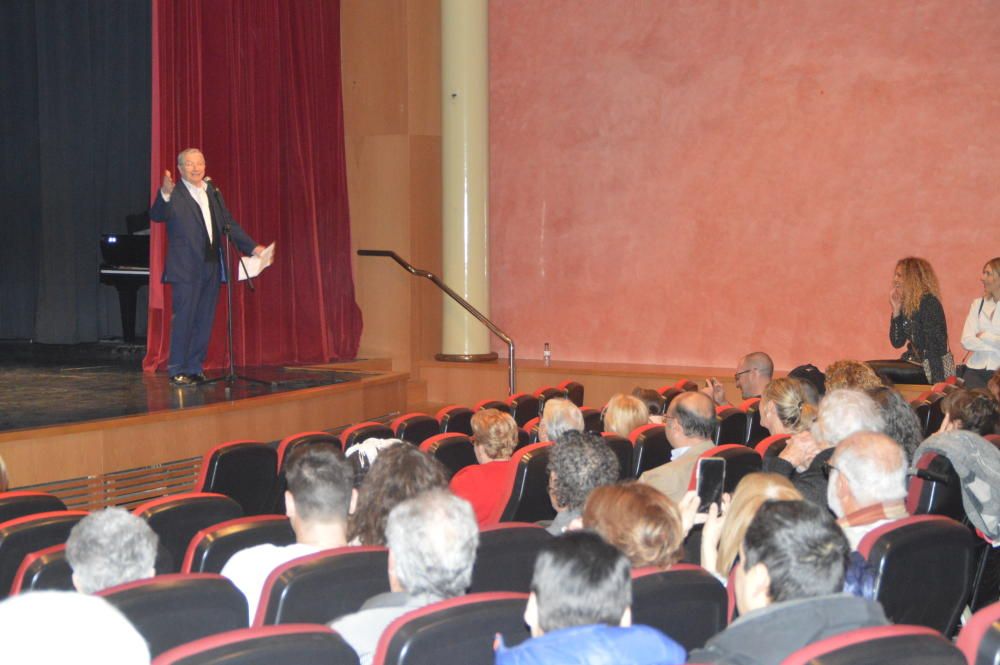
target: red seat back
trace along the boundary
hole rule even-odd
[[[631,477],[636,478],[640,477],[644,472],[670,462],[672,447],[667,438],[665,426],[653,424],[642,425],[631,432],[629,437],[633,446],[633,454],[631,468]]]
[[[160,540],[157,567],[158,572],[179,572],[190,541],[202,529],[243,516],[242,508],[236,501],[220,494],[204,493],[185,493],[164,497],[143,503],[133,509],[133,513],[147,521]]]
[[[548,494],[548,456],[551,443],[545,442],[530,445],[516,451],[509,462],[510,478],[508,485],[511,489],[507,502],[499,518],[503,522],[534,522],[553,518],[556,514]]]
[[[262,544],[272,544],[278,546],[290,545],[296,542],[295,534],[287,517],[275,515],[260,515],[239,518],[204,528],[195,534],[188,545],[180,572],[211,573],[220,573],[225,565],[236,552]]]
[[[456,405],[451,405],[445,407],[438,411],[436,417],[439,422],[441,431],[443,433],[459,432],[472,437],[471,419],[473,414],[472,410],[462,406]]]
[[[436,419],[423,413],[411,413],[397,417],[391,424],[395,437],[415,445],[419,445],[429,438],[440,433],[440,425]]]
[[[935,631],[920,626],[902,625],[891,625],[857,629],[818,641],[793,653],[782,661],[782,665],[862,665],[867,664],[890,665],[966,665],[960,651]]]
[[[449,479],[461,469],[478,463],[471,438],[467,434],[457,433],[442,433],[431,437],[420,444],[420,450],[433,456],[445,466],[449,473]]]
[[[24,559],[30,554],[39,550],[65,543],[73,527],[89,513],[82,511],[73,511],[61,510],[23,516],[0,523],[0,599],[7,596]]]
[[[277,477],[278,452],[273,448],[258,441],[239,440],[218,444],[204,455],[199,479],[196,486],[200,492],[221,494],[230,497],[240,505],[244,514],[253,515],[269,513],[273,506],[273,494]]]
[[[327,665],[357,665],[359,661],[356,653],[342,637],[328,627],[304,624],[245,628],[209,636],[169,649],[155,659],[154,665],[232,665],[237,662],[241,665],[271,665],[277,663],[295,664],[320,663]]]
[[[652,626],[673,637],[688,651],[703,647],[707,640],[725,628],[727,621],[727,599],[726,588],[712,575],[700,567],[688,564],[676,564],[666,571],[655,568],[640,568],[632,572],[633,600],[632,607],[633,623]]]
[[[378,438],[383,439],[396,438],[392,429],[387,425],[372,421],[367,421],[350,426],[341,432],[340,437],[343,441],[345,450],[356,443],[360,443],[370,438]]]
[[[958,637],[956,645],[964,654],[968,665],[996,665],[1000,660],[1000,603],[995,603],[976,612],[963,627]]]

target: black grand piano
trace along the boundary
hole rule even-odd
[[[99,282],[116,287],[118,292],[124,342],[131,344],[136,340],[135,327],[138,288],[149,285],[149,275],[150,235],[142,230],[144,221],[145,229],[149,228],[148,215],[130,215],[127,219],[129,234],[102,234],[100,244],[102,259],[99,274]]]

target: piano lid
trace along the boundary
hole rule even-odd
[[[103,263],[110,266],[149,267],[150,236],[146,235],[111,234],[102,234],[100,244]]]

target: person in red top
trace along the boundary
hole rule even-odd
[[[451,479],[450,488],[453,493],[470,502],[473,506],[478,524],[482,527],[498,522],[507,501],[511,483],[510,460],[518,441],[516,422],[510,415],[495,409],[483,409],[474,414],[471,421],[475,454],[479,463],[462,469]]]

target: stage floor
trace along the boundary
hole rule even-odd
[[[142,348],[104,343],[76,345],[46,345],[21,342],[2,342],[0,349],[0,431],[34,428],[192,408],[305,389],[358,381],[366,374],[325,368],[263,367],[237,368],[237,373],[264,380],[267,384],[238,381],[230,387],[223,382],[180,388],[171,386],[166,373],[146,374],[141,370]],[[223,370],[205,372],[209,379],[225,375]]]

